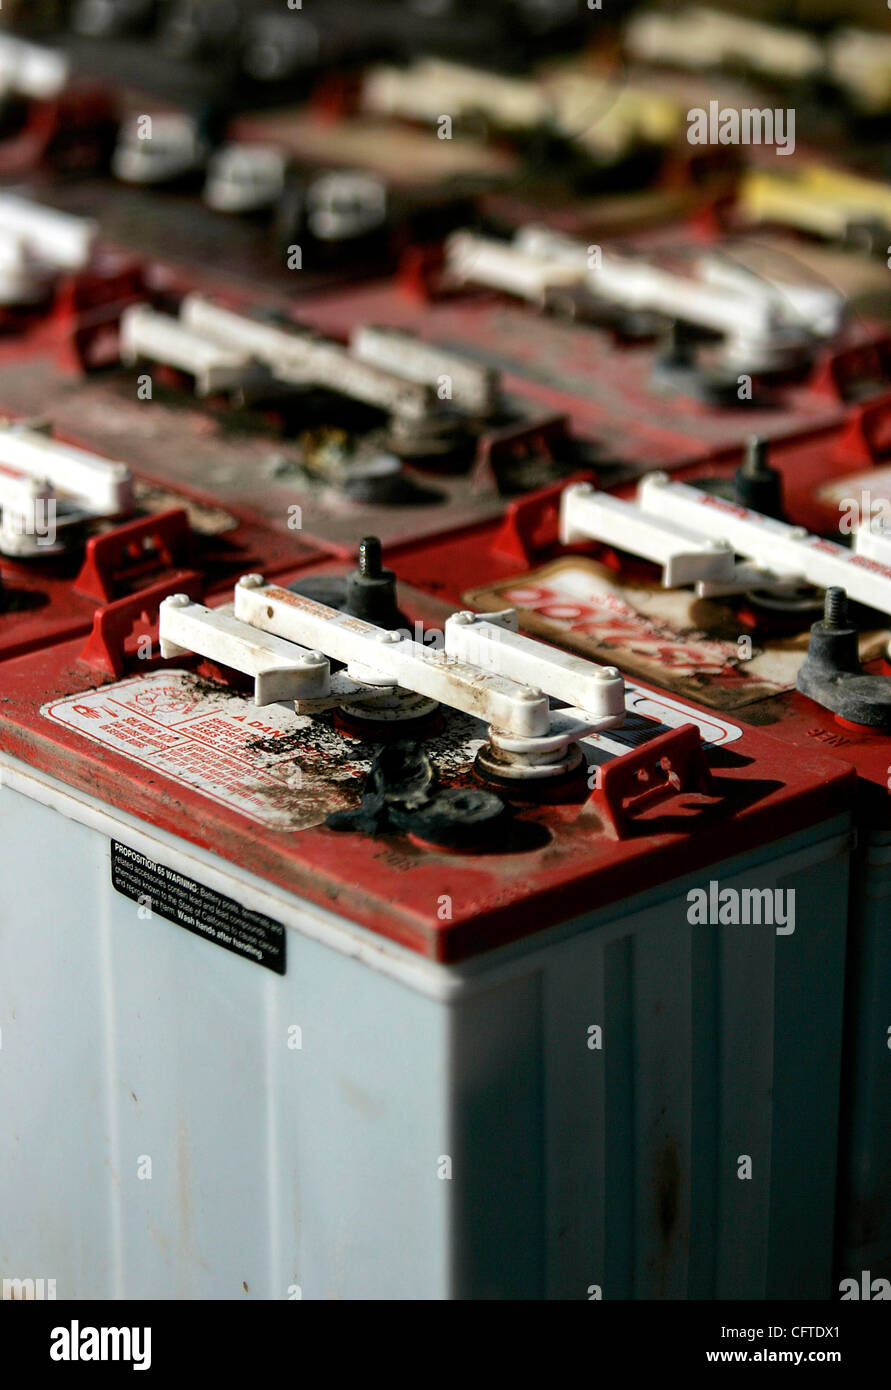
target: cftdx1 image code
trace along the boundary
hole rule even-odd
[[[149,906],[151,912],[234,953],[256,962],[281,975],[286,972],[285,931],[282,925],[195,881],[117,842],[111,841],[111,876],[114,889],[134,901]]]

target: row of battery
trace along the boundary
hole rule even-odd
[[[316,570],[347,565],[345,553],[325,540],[266,527],[249,514],[234,517],[229,568],[209,581],[181,516],[131,518],[138,492],[138,471],[62,441],[32,425],[11,423],[0,434],[8,550],[0,634],[13,633],[3,652],[21,671],[44,660],[50,644],[59,644],[60,657],[76,638],[85,688],[138,668],[126,646],[132,626],[153,625],[163,601],[179,594],[208,599],[210,614],[228,598],[237,573],[259,573],[287,584]],[[540,558],[607,550],[634,555],[658,567],[666,587],[696,584],[702,596],[759,592],[779,596],[801,582],[820,588],[844,587],[852,599],[883,615],[891,610],[889,544],[883,529],[863,525],[851,550],[684,484],[650,475],[633,499],[573,484],[521,499],[500,519],[459,534],[442,534],[394,548],[393,567],[416,589],[461,609],[469,589],[526,569]],[[423,346],[394,329],[359,328],[347,347],[332,337],[260,323],[200,295],[184,298],[178,317],[146,304],[125,309],[121,326],[121,354],[128,364],[161,362],[193,378],[200,396],[246,388],[258,375],[285,385],[320,384],[381,407],[404,429],[454,426],[456,412],[474,420],[492,411],[498,388],[495,374],[459,353]],[[790,692],[776,730],[782,743],[833,751],[833,738],[849,738],[837,751],[842,764],[856,766],[861,780],[860,845],[854,867],[858,892],[849,926],[849,1052],[845,1067],[841,1262],[844,1269],[885,1269],[891,1238],[886,1221],[862,1218],[888,1183],[889,1092],[881,1071],[888,1043],[883,1009],[891,970],[882,915],[889,829],[876,815],[873,789],[885,786],[884,737],[847,728],[805,698]],[[504,266],[524,270],[527,248],[471,246],[465,239],[450,251],[468,268],[468,249],[480,254],[474,273],[494,288],[506,289]],[[578,249],[560,245],[533,259],[549,283],[589,289],[587,264],[580,274]],[[38,520],[55,508],[74,542],[55,555],[40,543]],[[824,315],[840,308],[823,300],[801,306],[794,328],[814,309],[805,343],[819,342]],[[79,534],[96,527],[77,575],[65,571]],[[678,285],[644,275],[641,294],[669,294]],[[186,628],[169,628],[168,650],[189,651]],[[453,383],[449,408],[442,408],[435,387],[441,375]],[[759,319],[785,332],[765,294]],[[27,609],[25,591],[52,596],[49,607]],[[252,613],[249,584],[240,603]],[[25,612],[31,625],[24,638],[19,626]],[[485,269],[500,266],[501,282]]]

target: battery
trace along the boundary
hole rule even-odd
[[[373,530],[384,540],[433,533],[501,514],[506,496],[571,470],[585,446],[572,438],[564,415],[552,404],[531,402],[500,392],[497,374],[461,354],[446,356],[440,365],[463,398],[452,405],[438,397],[439,356],[424,363],[425,379],[411,377],[412,342],[401,346],[399,370],[376,369],[375,362],[332,341],[323,381],[286,388],[271,383],[267,396],[238,407],[220,396],[196,401],[187,382],[170,379],[156,363],[73,376],[41,342],[3,359],[3,406],[18,416],[35,416],[49,395],[56,429],[108,457],[122,452],[129,466],[170,492],[199,494],[231,513],[252,515],[269,527],[346,552],[364,530]],[[268,334],[300,348],[308,334],[293,322],[252,316],[240,303],[194,295],[187,301],[234,322],[236,334]],[[429,420],[391,420],[374,392],[384,376],[392,392],[407,391],[429,408],[430,437],[420,430]],[[172,314],[149,314],[150,326],[181,333],[191,347],[194,338]],[[354,394],[339,388],[350,371],[358,378]]]
[[[821,591],[804,589],[784,603],[750,592],[708,600],[682,587],[664,587],[652,564],[634,557],[634,518],[628,517],[625,548],[590,541],[561,545],[559,526],[562,488],[554,487],[513,503],[500,527],[478,528],[422,546],[406,545],[390,552],[388,560],[404,582],[445,602],[488,611],[515,604],[523,630],[594,659],[612,661],[677,697],[691,698],[776,740],[784,754],[820,747],[857,772],[857,851],[853,862],[849,936],[837,1266],[841,1277],[869,1268],[887,1274],[891,1263],[888,1193],[891,1189],[891,1084],[887,1067],[887,1003],[891,986],[891,942],[887,926],[889,820],[888,822],[889,733],[843,717],[796,690],[796,678],[807,653],[810,627],[824,611]],[[781,477],[785,512],[792,522],[812,518],[836,529],[846,510],[830,503],[847,495],[859,519],[868,525],[883,497],[881,451],[888,406],[883,401],[858,411],[846,432],[809,441],[776,441],[767,455]],[[865,673],[888,675],[886,617],[858,608],[859,647]],[[741,463],[738,455],[722,467],[680,471],[700,487],[730,484]],[[871,453],[879,467],[863,469]],[[719,511],[712,535],[722,535]]]
[[[302,320],[333,336],[345,336],[362,324],[388,325],[500,369],[506,388],[548,409],[565,412],[576,435],[597,442],[601,463],[624,464],[638,473],[653,468],[669,469],[729,453],[753,433],[789,439],[841,428],[854,405],[886,395],[891,377],[891,354],[886,326],[861,318],[818,347],[808,371],[765,371],[759,379],[744,368],[723,375],[733,388],[714,394],[682,338],[666,341],[663,327],[637,325],[632,336],[616,335],[600,324],[568,320],[485,289],[467,285],[461,293],[452,283],[430,276],[426,296],[408,293],[399,279],[346,287],[306,298],[299,307]],[[477,237],[468,244],[467,257],[471,266],[480,246],[495,245]],[[702,252],[721,250],[719,243],[705,245]],[[608,251],[595,244],[591,253]]]
[[[812,1297],[830,1296],[852,773],[816,745],[790,756],[758,730],[637,681],[627,686],[625,723],[580,739],[581,766],[552,782],[479,780],[496,732],[465,709],[416,695],[369,720],[349,706],[309,715],[278,699],[257,707],[219,654],[233,644],[276,680],[305,680],[270,634],[277,622],[313,624],[331,648],[368,640],[368,625],[256,578],[235,591],[235,620],[178,599],[173,617],[208,632],[213,664],[126,657],[123,677],[102,676],[81,661],[82,642],[63,642],[2,663],[0,815],[3,831],[2,1157],[8,1202],[2,1258],[9,1269],[51,1268],[66,1297],[485,1298]],[[423,656],[396,633],[373,649],[418,671],[417,688],[461,689],[460,703],[493,700],[494,676]],[[531,661],[547,685],[551,649],[505,643],[503,659]],[[27,848],[40,845],[54,873],[24,875]],[[256,614],[248,644],[237,616],[242,602]],[[421,603],[430,637],[436,604]]]
[[[486,288],[451,284],[424,266],[415,247],[402,276],[302,297],[297,310],[277,292],[262,302],[244,286],[232,287],[150,261],[101,285],[84,284],[85,312],[62,297],[52,320],[1,354],[4,404],[19,414],[36,414],[49,394],[58,426],[110,454],[126,439],[127,461],[173,488],[198,487],[225,508],[243,508],[281,529],[298,507],[304,533],[346,548],[367,528],[387,543],[449,531],[501,514],[506,499],[588,466],[617,483],[653,468],[721,467],[754,431],[779,439],[790,456],[790,473],[825,438],[830,451],[878,412],[891,380],[888,329],[862,320],[808,338],[813,359],[796,370],[765,370],[738,399],[735,373],[731,395],[713,393],[680,326],[684,312],[710,318],[713,298],[732,327],[727,308],[746,302],[740,286],[767,282],[734,260],[718,238],[701,243],[713,280],[692,275],[690,256],[679,257],[675,229],[666,271],[657,258],[664,250],[655,232],[637,239],[634,257],[615,260],[626,280],[630,267],[661,300],[662,314],[634,313],[634,285],[624,285],[623,326],[562,321]],[[471,250],[528,264],[557,291],[583,244],[546,229],[525,227],[516,246],[474,239]],[[119,318],[129,322],[128,365],[71,378],[71,343],[59,361],[59,342],[75,336],[79,360],[97,349],[87,341],[99,292],[104,360],[117,357]],[[843,297],[804,285],[803,315],[841,315]],[[201,377],[201,400],[172,371],[191,361]],[[240,407],[222,398],[220,372],[249,399]],[[776,351],[791,327],[770,321],[764,332]],[[676,327],[667,344],[658,340],[671,320]],[[213,356],[213,371],[199,349]],[[137,303],[142,282],[145,311]]]
[[[783,505],[786,517],[814,532],[835,536],[850,534],[860,521],[879,520],[891,507],[891,394],[883,393],[871,400],[852,405],[844,422],[831,428],[807,431],[795,436],[770,436],[765,442],[769,450],[770,465],[781,474]],[[677,469],[676,478],[709,487],[714,479],[731,479],[743,462],[743,451],[736,449],[706,463]],[[634,485],[617,489],[623,495],[630,495]]]
[[[807,453],[814,439],[852,433],[889,392],[891,353],[887,328],[865,320],[844,322],[844,297],[806,279],[790,286],[741,261],[737,241],[701,237],[683,254],[681,231],[641,233],[633,243],[592,247],[546,228],[523,227],[509,244],[458,231],[446,247],[448,276],[411,247],[402,275],[320,293],[304,292],[296,309],[276,288],[261,300],[245,285],[146,258],[122,270],[111,245],[102,244],[109,276],[83,273],[79,294],[60,294],[54,315],[2,354],[4,403],[19,414],[35,414],[49,395],[58,425],[110,454],[126,437],[128,461],[174,487],[198,486],[225,507],[242,507],[281,527],[296,501],[307,533],[346,547],[366,528],[388,542],[451,530],[501,513],[504,500],[587,465],[618,480],[656,468],[679,469],[727,459],[751,433],[767,434]],[[103,363],[118,353],[118,320],[128,322],[127,366],[71,379],[70,358],[90,362],[98,312]],[[609,296],[590,295],[576,261],[591,251],[607,255]],[[507,273],[540,286],[550,315],[497,291]],[[718,389],[700,360],[723,333],[732,349]],[[199,401],[167,378],[190,361],[199,375]],[[223,380],[251,400],[235,408],[220,397]],[[555,298],[579,309],[579,321],[560,320]],[[749,327],[735,326],[735,310],[749,311]],[[700,337],[689,338],[684,316],[693,320]],[[589,299],[601,318],[584,319]],[[796,313],[779,314],[787,297]]]
[[[230,588],[234,578],[247,569],[264,568],[269,574],[290,571],[337,553],[335,548],[314,543],[300,533],[272,529],[241,511],[239,515],[192,491],[172,490],[142,476],[131,477],[135,518],[94,528],[85,523],[80,541],[58,554],[43,552],[38,544],[29,557],[0,556],[0,660],[66,638],[89,633],[99,606],[107,608],[143,589],[166,583],[168,593],[185,589],[211,595]]]

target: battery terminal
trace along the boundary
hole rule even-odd
[[[399,632],[386,629],[250,575],[236,585],[234,605],[212,611],[179,595],[162,603],[160,615],[161,655],[166,659],[193,652],[254,678],[256,704],[292,699],[299,714],[339,708],[398,721],[400,700],[405,699],[408,713],[416,716],[419,696],[426,710],[441,704],[482,720],[488,727],[488,742],[477,760],[481,773],[499,781],[553,778],[575,770],[584,759],[578,740],[621,725],[625,716],[624,681],[617,668],[601,666],[519,634],[515,609],[489,614],[458,613],[446,621],[444,649],[437,652]],[[366,558],[375,555],[374,546],[366,547]]]

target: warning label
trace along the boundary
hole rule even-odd
[[[586,559],[565,559],[465,596],[465,601],[482,608],[517,607],[525,630],[644,679],[716,709],[729,711],[794,687],[797,670],[807,651],[808,614],[799,637],[760,645],[740,634],[739,620],[730,608],[683,590],[667,590],[638,583],[625,583],[604,566]]]
[[[237,902],[117,842],[111,841],[111,875],[113,887],[120,893],[167,920],[232,952],[254,961],[279,974],[285,974],[285,931],[282,925],[263,915],[245,908]]]
[[[236,693],[180,670],[148,674],[50,703],[41,713],[153,771],[163,774],[260,823],[282,830],[299,830],[323,821],[328,813],[352,804],[352,788],[360,786],[365,766],[342,755],[336,764],[322,745],[322,736],[312,730],[310,720],[279,704],[260,709]]]
[[[238,813],[275,830],[298,831],[322,824],[330,813],[357,805],[376,747],[340,733],[329,719],[313,719],[279,703],[260,708],[233,690],[178,669],[154,672],[49,702],[40,713],[149,771],[166,777]],[[455,714],[444,729],[430,738],[426,746],[440,774],[448,776],[468,770],[484,738],[484,727],[471,716]]]

